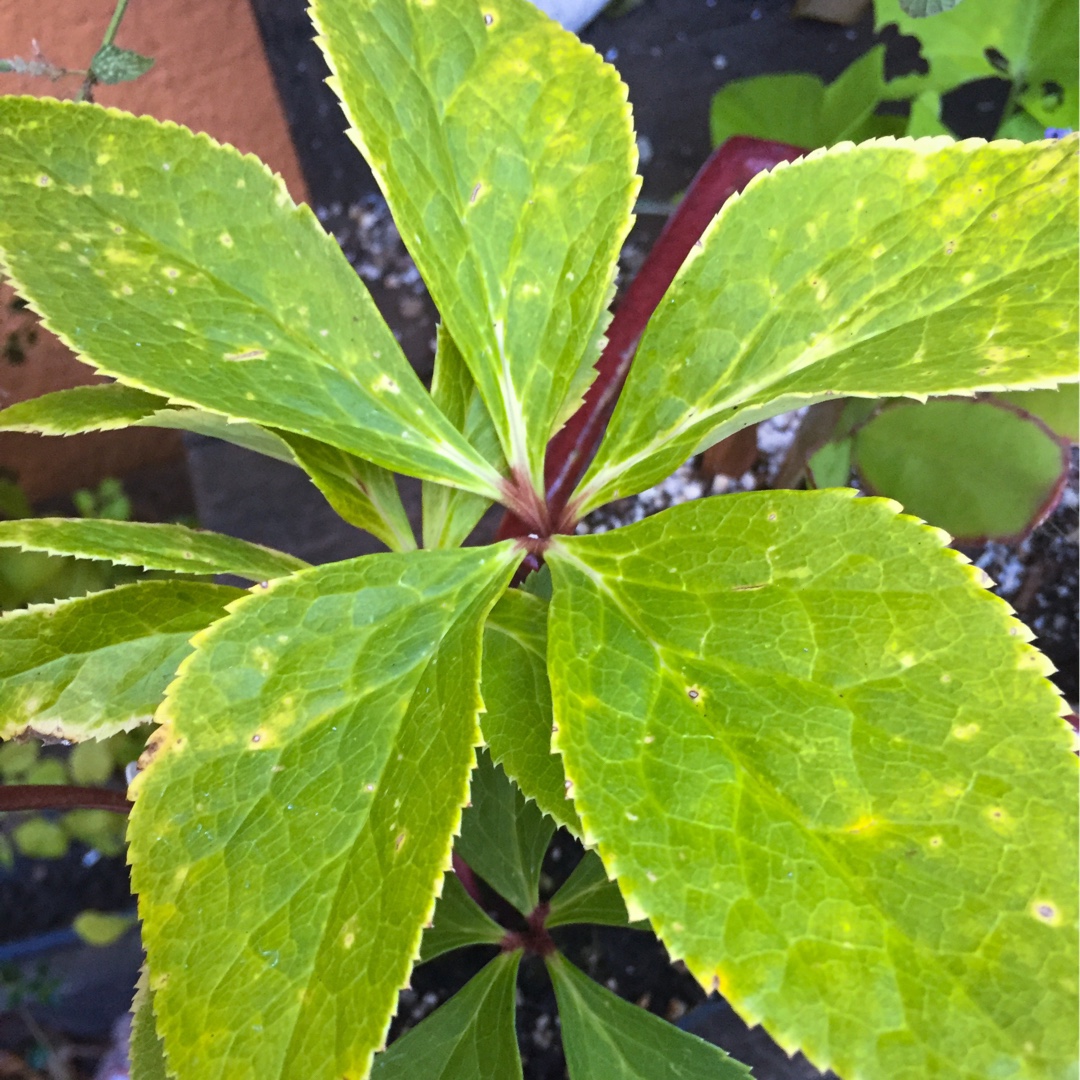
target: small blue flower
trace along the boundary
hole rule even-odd
[[[1044,138],[1049,139],[1061,139],[1073,132],[1072,128],[1049,127],[1045,131]]]

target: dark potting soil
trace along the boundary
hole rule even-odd
[[[818,1072],[800,1053],[790,1059],[761,1028],[749,1028],[717,994],[708,995],[680,962],[672,964],[662,943],[650,932],[633,929],[590,925],[559,927],[551,932],[561,953],[593,979],[621,997],[721,1047],[738,1060],[752,1066],[755,1080],[815,1080],[835,1074]],[[542,959],[525,955],[518,975],[516,1023],[525,1080],[564,1080],[567,1076],[555,994]],[[398,1011],[390,1031],[390,1042],[412,1029],[451,996],[497,954],[494,947],[477,946],[452,952],[414,969],[409,989],[401,992]],[[555,834],[546,856],[541,877],[541,899],[548,899],[569,875],[584,853],[580,844],[562,829]],[[491,894],[488,914],[507,925],[505,905]]]

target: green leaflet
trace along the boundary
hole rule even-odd
[[[888,97],[884,75],[884,46],[876,46],[851,64],[827,87],[817,76],[806,74],[782,74],[761,76],[727,83],[713,98],[710,108],[710,131],[713,144],[719,146],[732,136],[744,135],[784,142],[809,149],[830,145],[846,140],[858,142],[889,133],[890,120],[873,115],[880,99]]]
[[[91,61],[91,71],[95,79],[102,84],[109,85],[133,80],[146,73],[154,64],[154,59],[130,50],[121,48],[110,42],[102,45]]]
[[[470,805],[462,816],[461,833],[454,847],[471,868],[526,917],[539,905],[539,881],[542,862],[555,827],[554,821],[545,815],[533,801],[528,801],[500,767],[493,764],[488,753],[481,751],[471,780]]]
[[[30,400],[19,402],[0,411],[0,430],[18,431],[54,435],[66,435],[92,431],[104,431],[127,427],[167,406],[167,401],[159,396],[131,387],[115,383],[77,387],[46,394]]]
[[[485,629],[482,684],[485,712],[480,721],[493,760],[503,768],[528,798],[535,800],[539,808],[576,836],[581,836],[581,825],[570,799],[560,759],[551,750],[552,716],[551,697],[547,674],[546,639],[547,601],[515,588],[502,597],[489,616]]]
[[[277,433],[252,423],[205,410],[185,408],[161,409],[133,426],[156,427],[184,431],[219,439],[289,464],[297,464],[295,457],[288,446]]]
[[[609,301],[617,253],[631,223],[636,155],[625,88],[595,53],[523,0],[314,0],[312,14],[356,141],[376,174],[404,240],[476,382],[497,429],[506,458],[541,490],[545,446],[598,355],[600,318]]]
[[[276,581],[233,606],[231,616],[195,639],[196,651],[171,688],[157,719],[163,724],[152,762],[137,780],[129,834],[134,889],[138,891],[157,1019],[171,1071],[203,1080],[324,1080],[366,1075],[371,1055],[379,1047],[429,920],[467,790],[478,734],[480,640],[483,620],[521,557],[512,544],[456,551],[374,555],[313,569]]]
[[[132,1008],[133,1015],[129,1052],[131,1068],[131,1080],[168,1080],[162,1043],[157,1034],[155,1026],[153,995],[147,984],[145,969],[141,972]]]
[[[601,861],[595,852],[587,851],[570,876],[551,899],[545,926],[550,929],[558,926],[585,923],[625,927],[630,921],[617,884],[608,878]]]
[[[452,423],[487,461],[505,465],[497,434],[461,353],[446,330],[441,325],[438,329],[431,393],[436,404]],[[423,547],[428,548],[455,547],[462,543],[491,504],[489,499],[442,485],[423,483],[422,488],[422,509]]]
[[[891,139],[835,147],[755,178],[740,197],[727,202],[675,279],[648,326],[601,447],[581,486],[580,514],[613,498],[637,493],[668,475],[694,452],[759,419],[831,396],[917,396],[1044,385],[1077,378],[1077,136],[1058,142],[1026,145]]]
[[[444,875],[442,892],[436,905],[432,924],[425,929],[422,940],[419,962],[423,963],[447,952],[472,944],[500,944],[506,932],[480,908],[467,893],[453,869]]]
[[[556,992],[561,1030],[570,1080],[750,1080],[750,1070],[717,1047],[620,998],[585,975],[571,963],[557,954],[547,959],[547,966]]]
[[[41,735],[72,740],[106,737],[150,721],[181,660],[190,652],[189,638],[224,615],[227,603],[243,595],[243,590],[224,586],[170,580],[141,582],[78,598],[7,613],[0,620],[0,738],[9,739],[30,728]]]
[[[357,276],[306,206],[295,207],[280,180],[255,159],[180,127],[87,105],[15,97],[0,101],[0,258],[13,282],[53,331],[94,367],[126,383],[185,403],[318,438],[399,471],[493,495],[500,480],[436,410]]]
[[[1022,536],[1048,512],[1068,474],[1069,450],[1038,423],[990,400],[982,401],[944,399],[918,404],[902,402],[882,410],[855,433],[851,451],[865,490],[897,499],[906,510],[968,543]]]
[[[1041,676],[1049,663],[1025,643],[1028,633],[935,530],[896,514],[896,505],[840,491],[778,492],[701,499],[600,537],[560,538],[546,553],[556,586],[550,616],[549,662],[560,751],[588,840],[617,878],[632,916],[647,916],[670,950],[707,986],[717,987],[750,1023],[762,1022],[784,1047],[844,1076],[905,1080],[1001,1076],[1065,1078],[1076,1065],[1077,760],[1056,691]]]
[[[175,524],[154,524],[97,519],[27,518],[13,521],[0,521],[0,547],[15,546],[24,550],[110,561],[117,564],[196,575],[232,574],[255,582],[275,578],[309,567],[305,561],[288,554],[218,533],[202,531]]]
[[[191,432],[217,438],[291,464],[296,464],[293,453],[277,435],[256,425],[204,410],[169,406],[168,399],[119,383],[111,383],[60,390],[18,403],[0,411],[0,430],[22,431],[47,435],[68,435],[133,427],[157,427]]]
[[[347,452],[319,441],[285,432],[277,432],[279,436],[292,452],[298,465],[305,470],[333,508],[344,520],[371,533],[395,551],[415,550],[416,546],[413,530],[401,500],[393,473]]]
[[[497,956],[459,992],[375,1059],[371,1074],[374,1080],[521,1080],[522,1070],[514,1023],[516,976],[522,953],[514,952]]]

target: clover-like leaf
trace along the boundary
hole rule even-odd
[[[180,127],[89,105],[16,97],[0,102],[0,264],[49,327],[93,367],[128,384],[188,404],[316,438],[398,471],[494,495],[500,479],[435,408],[354,271],[307,207],[294,205],[281,181],[257,160]]]
[[[242,590],[225,586],[170,580],[137,583],[86,596],[8,613],[0,619],[0,738],[11,738],[30,728],[42,735],[71,740],[106,737],[150,721],[182,659],[191,651],[188,639],[224,614],[226,605],[244,594]]]
[[[603,314],[611,295],[617,254],[631,222],[636,154],[625,87],[596,53],[524,0],[316,0],[311,11],[356,141],[374,171],[405,242],[473,376],[495,424],[507,461],[540,486],[545,446],[598,355]]]
[[[195,575],[232,574],[253,581],[268,580],[307,568],[309,564],[292,555],[222,534],[194,529],[181,525],[90,519],[27,518],[14,521],[0,521],[0,547],[15,546],[24,550],[110,561],[116,564]]]
[[[461,990],[375,1059],[371,1074],[373,1080],[522,1080],[522,1070],[515,1029],[515,985],[521,952],[510,952],[496,957]]]
[[[867,491],[897,499],[905,509],[967,543],[1020,537],[1034,526],[1053,508],[1068,477],[1069,448],[1037,421],[991,399],[979,401],[944,399],[919,404],[902,402],[883,409],[857,430],[852,441],[853,461]]]
[[[766,416],[833,396],[919,396],[1038,386],[1075,380],[1077,364],[1077,136],[1059,142],[1018,145],[926,139],[844,144],[754,178],[741,196],[728,200],[678,275],[648,325],[601,448],[582,484],[578,510],[583,513],[611,498],[633,494],[661,480],[696,451]]]
[[[718,988],[749,1023],[762,1023],[788,1052],[800,1047],[817,1066],[865,1078],[1066,1076],[1075,1065],[1077,1036],[1077,761],[1059,697],[1042,675],[1050,664],[1024,641],[1029,636],[936,530],[896,514],[896,505],[842,491],[777,492],[704,499],[601,536],[560,538],[546,553],[554,578],[548,651],[559,748],[588,840],[617,879],[632,917],[647,916],[667,946],[708,987]]]
[[[273,582],[232,607],[230,617],[195,639],[196,648],[157,714],[161,724],[147,769],[137,779],[128,838],[158,1022],[171,1072],[212,1080],[335,1080],[343,1075],[364,1076],[384,1034],[428,923],[467,792],[478,731],[480,650],[483,621],[521,556],[507,544],[447,552],[386,553],[319,567]]]
[[[563,827],[580,837],[581,825],[574,810],[559,757],[551,751],[551,738],[553,721],[548,677],[546,643],[547,601],[526,591],[510,589],[493,609],[485,626],[482,683],[485,711],[480,723],[493,760],[514,780],[523,793]]]
[[[759,76],[727,83],[713,98],[710,107],[710,132],[713,144],[719,146],[732,136],[743,135],[787,143],[810,150],[850,139],[856,142],[891,133],[888,129],[893,119],[876,116],[875,109],[880,99],[887,96],[884,72],[884,46],[876,46],[850,65],[828,86],[815,75],[804,73],[785,73]]]
[[[994,397],[1040,419],[1055,434],[1074,443],[1080,441],[1080,384],[1070,383],[1051,390],[1020,391],[1002,393]]]

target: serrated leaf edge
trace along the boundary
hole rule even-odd
[[[771,177],[791,168],[827,157],[832,158],[855,151],[889,148],[904,148],[924,156],[953,147],[969,154],[991,145],[998,150],[1027,151],[1033,146],[1049,148],[1066,144],[1080,148],[1080,135],[1074,134],[1063,139],[1026,143],[1011,139],[990,140],[973,138],[957,141],[948,136],[909,137],[884,136],[857,143],[847,141],[819,148],[791,161],[783,161],[754,175],[742,190],[727,199],[680,267],[671,287],[676,286],[690,267],[703,253],[712,234],[739,201]],[[619,460],[594,469],[591,465],[572,497],[579,518],[611,499],[631,493],[613,489],[619,477],[629,469],[659,452],[688,428],[698,425],[703,418],[732,409],[731,399],[725,399],[716,405],[692,412],[686,421],[668,430]],[[741,411],[736,426],[707,433],[696,449],[696,453],[742,427],[785,411],[822,401],[833,395],[787,394]],[[1062,383],[1078,381],[1071,376],[1036,378],[1022,385],[990,382],[942,390],[927,394],[909,392],[886,395],[924,402],[929,398],[944,395],[970,397],[978,393],[1025,389],[1051,389]],[[742,400],[763,387],[751,384],[740,392]],[[883,395],[845,392],[845,396],[877,398]],[[772,404],[782,402],[784,407],[774,409]],[[596,460],[604,453],[602,444]]]
[[[196,132],[185,125],[169,120],[162,120],[143,114],[135,114],[113,107],[79,102],[55,101],[56,105],[66,109],[94,109],[115,117],[149,123],[161,129],[185,132],[195,140],[260,169],[271,179],[276,189],[275,201],[279,209],[314,226],[324,246],[335,258],[340,256],[340,249],[333,237],[326,233],[308,205],[294,202],[280,173],[274,172],[257,155],[242,152],[230,144],[220,142],[205,132]],[[94,360],[77,348],[71,339],[55,327],[9,265],[4,250],[0,246],[0,274],[6,278],[44,328],[56,337],[81,363],[121,384],[166,398],[173,404],[203,411],[212,411],[192,399],[168,394],[139,378],[120,374]],[[476,478],[476,487],[467,489],[495,500],[500,498],[501,477],[474,449],[472,461],[441,437],[438,442],[425,440],[448,461]],[[314,436],[304,431],[297,431],[354,454],[355,449],[332,443],[322,435]],[[222,413],[225,417],[261,425],[262,421]],[[21,94],[13,99],[33,102],[41,99]],[[457,487],[447,480],[434,481]],[[442,414],[431,402],[433,411]],[[346,378],[346,373],[332,365]]]
[[[134,805],[147,774],[164,755],[184,744],[175,734],[170,710],[176,687],[210,635],[220,624],[231,618],[246,605],[274,590],[298,575],[293,574],[254,586],[248,593],[225,606],[226,615],[199,631],[189,640],[193,648],[180,664],[154,715],[154,721],[160,725],[151,735],[137,764],[137,772],[128,784],[127,798]],[[479,722],[480,715],[485,711],[478,678],[475,687],[472,746],[473,759],[462,789],[459,793],[456,819],[439,862],[428,905],[417,926],[410,950],[406,978],[398,988],[399,992],[411,987],[411,972],[419,963],[424,928],[432,922],[437,902],[441,897],[447,872],[452,870],[453,842],[460,835],[463,810],[468,806],[472,775],[477,766],[476,750],[484,744]],[[487,617],[501,594],[496,593],[486,613],[477,620],[476,651],[482,663],[483,633]],[[386,1049],[386,1038],[396,1011],[396,1005],[387,1016],[380,1045],[370,1054],[364,1076],[369,1074],[374,1054]],[[169,1052],[165,1039],[160,1035],[169,1076],[179,1076],[168,1064]],[[133,868],[130,842],[126,850],[126,864]],[[147,960],[145,967],[148,984],[152,989],[152,974]],[[312,573],[324,568],[315,566],[297,573]]]
[[[121,552],[111,555],[89,554],[52,546],[46,543],[37,544],[19,540],[4,540],[3,527],[9,524],[21,524],[24,519],[11,521],[0,521],[0,548],[11,547],[27,552],[37,552],[62,557],[68,557],[169,572],[202,576],[227,573],[249,580],[257,580],[256,576],[239,569],[222,567],[218,569],[179,569],[172,565],[162,566],[154,556],[145,561],[138,552]],[[114,523],[130,529],[133,538],[137,538],[142,526],[175,530],[178,540],[190,536],[199,538],[222,539],[252,549],[252,555],[263,555],[286,562],[294,563],[291,569],[282,568],[279,576],[287,577],[296,572],[310,568],[310,564],[299,558],[264,545],[246,541],[210,530],[194,529],[181,524],[137,522],[124,521]],[[45,517],[29,519],[34,522],[48,525],[69,523],[80,524],[91,519]]]
[[[583,825],[582,840],[586,847],[597,852],[609,878],[617,883],[631,922],[646,921],[663,943],[672,962],[681,961],[707,993],[719,992],[750,1027],[765,1023],[770,1036],[790,1055],[800,1051],[820,1069],[838,1068],[844,1076],[856,1080],[860,1074],[804,1042],[765,1018],[747,1009],[744,1003],[730,996],[724,971],[684,951],[675,940],[682,931],[677,921],[650,914],[642,897],[620,877],[618,857],[609,844],[597,834],[584,809],[578,805],[578,813]],[[1031,668],[1044,677],[1057,670],[1045,655],[1029,644],[1036,636],[1019,618],[1006,600],[989,591],[993,579],[961,552],[948,546],[952,538],[945,531],[903,511],[903,507],[893,499],[875,496],[865,497],[853,489],[829,489],[835,493],[845,492],[850,498],[860,498],[891,510],[896,520],[911,523],[936,540],[939,550],[956,563],[983,599],[1001,618],[1000,627],[1016,640],[1016,670]],[[1049,683],[1056,695],[1062,734],[1062,751],[1072,753],[1077,747],[1077,736],[1065,718],[1071,711],[1061,692]],[[604,580],[560,545],[562,554],[600,585]],[[557,748],[559,737],[557,729],[553,737],[553,746]],[[577,785],[567,769],[568,785]]]
[[[117,733],[131,731],[138,727],[154,722],[155,714],[139,715],[117,724],[107,732],[85,732],[81,728],[58,721],[50,728],[31,722],[18,729],[5,730],[0,738],[6,741],[24,735],[34,735],[47,739],[61,739],[75,743],[108,738]],[[22,617],[34,614],[47,614],[68,605],[110,592],[138,588],[139,582],[97,590],[74,597],[61,598],[55,601],[32,604],[25,607],[0,613],[0,624],[8,623]]]

